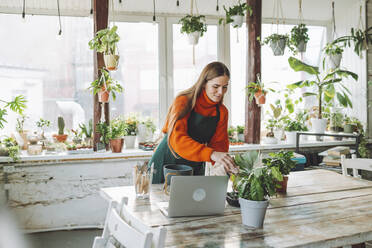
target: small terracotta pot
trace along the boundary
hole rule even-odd
[[[112,152],[115,153],[121,153],[123,147],[124,141],[123,137],[118,139],[110,139],[110,147]]]
[[[283,180],[277,183],[281,185],[281,188],[277,188],[276,191],[279,193],[286,193],[287,191],[288,176],[283,176]]]
[[[256,102],[258,105],[262,105],[265,104],[266,100],[266,97],[265,97],[267,93],[266,92],[264,93],[263,94],[261,90],[260,90],[258,91],[254,94],[256,101]]]
[[[101,88],[103,89],[99,91],[98,94],[98,100],[99,102],[103,102],[105,103],[109,102],[109,98],[110,94],[109,94],[110,92],[106,90],[104,89],[106,88]]]
[[[68,136],[67,134],[58,135],[56,134],[52,136],[55,137],[58,142],[62,142],[61,143],[66,141]]]

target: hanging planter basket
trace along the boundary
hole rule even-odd
[[[192,45],[197,45],[199,40],[200,34],[200,32],[194,32],[187,34],[189,44]]]
[[[330,69],[335,69],[339,67],[340,65],[341,60],[342,58],[342,54],[332,54],[328,55],[328,65]]]
[[[104,87],[97,93],[98,95],[98,101],[104,103],[110,102],[109,101],[109,95],[110,97],[109,91],[107,91]]]
[[[235,16],[231,16],[231,18],[233,21],[231,24],[234,28],[241,27],[243,23],[244,17],[245,16],[237,15],[233,15]]]
[[[267,92],[262,92],[262,90],[258,90],[260,91],[257,91],[254,95],[256,102],[259,105],[264,105],[266,101],[266,96]]]
[[[281,39],[274,41],[270,41],[270,46],[272,49],[274,56],[280,56],[284,55],[287,39],[285,38],[281,38]]]
[[[306,42],[302,40],[302,42],[301,40],[297,46],[297,51],[301,53],[306,52],[307,43]]]
[[[118,66],[120,56],[118,55],[114,55],[110,54],[106,55],[105,53],[104,57],[104,61],[106,69],[110,71],[116,70]]]

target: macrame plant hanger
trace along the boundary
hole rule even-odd
[[[335,16],[335,3],[336,2],[332,1],[332,20],[333,30],[332,37],[334,41],[337,37],[336,25]]]
[[[238,44],[239,42],[239,27],[237,27],[236,30],[236,40]],[[240,5],[240,0],[238,0],[237,3],[238,4]]]
[[[59,0],[57,0],[57,8],[58,12],[59,24],[59,30],[58,35],[61,36],[62,34],[61,18],[60,11]]]
[[[198,8],[197,6],[197,2],[196,0],[192,0],[191,0],[190,15],[193,16],[193,11],[194,1],[195,1],[195,8],[197,16],[199,16]],[[195,64],[195,44],[191,45],[193,46],[192,49],[192,60],[194,66]]]
[[[366,36],[367,35],[364,28],[364,22],[363,24],[362,14],[363,10],[362,1],[360,1],[359,15],[358,28],[359,29],[363,32],[364,36]],[[367,37],[364,37],[363,44],[363,49],[368,50]],[[362,53],[360,53],[360,56],[362,56]]]
[[[271,33],[273,33],[274,20],[275,20],[276,30],[276,34],[279,34],[279,30],[280,20],[281,20],[283,26],[285,23],[283,15],[283,11],[282,7],[281,0],[272,0],[274,1],[273,8],[273,16],[271,28]],[[278,44],[276,48],[275,46],[275,50],[280,48]]]
[[[303,24],[303,19],[302,4],[302,0],[299,0],[299,13],[298,18],[300,21],[299,25],[300,24]]]

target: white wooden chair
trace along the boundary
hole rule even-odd
[[[372,171],[372,159],[361,158],[357,158],[355,154],[353,154],[351,159],[346,159],[345,155],[342,155],[341,158],[342,170],[342,174],[346,176],[348,175],[347,170],[348,168],[352,169],[353,173],[353,176],[357,178],[361,178],[361,174],[360,176],[357,169],[362,170]]]
[[[110,202],[105,222],[105,224],[102,236],[94,238],[93,248],[118,248],[122,247],[129,248],[163,248],[165,243],[166,229],[165,227],[151,228],[143,223],[129,212],[126,207],[129,198],[124,197],[118,205],[117,202]]]

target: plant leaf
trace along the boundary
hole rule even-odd
[[[288,60],[289,63],[292,69],[297,72],[299,71],[303,71],[308,73],[312,75],[319,75],[319,68],[314,66],[311,66],[293,57],[290,57]]]

